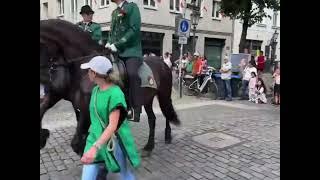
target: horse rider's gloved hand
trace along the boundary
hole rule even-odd
[[[117,52],[117,49],[115,45],[113,44],[111,44],[109,48],[110,48],[112,52]]]
[[[117,52],[117,49],[114,44],[109,45],[111,44],[109,43],[107,43],[105,47],[109,49],[113,52]]]
[[[107,43],[105,46],[105,48],[110,48],[110,43]]]

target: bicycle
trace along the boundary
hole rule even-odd
[[[185,75],[183,78],[183,86],[188,90],[193,92],[193,95],[197,96],[201,96],[209,93],[211,98],[211,99],[216,100],[218,97],[218,87],[215,81],[212,77],[213,74],[216,69],[213,67],[208,67],[208,72],[204,78],[202,84],[200,84],[199,79],[200,78],[196,78],[193,76],[189,75]],[[190,83],[192,84],[189,84],[187,83],[191,81],[189,80],[194,80]]]

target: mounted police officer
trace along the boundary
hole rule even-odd
[[[77,23],[78,26],[85,31],[90,33],[91,36],[93,40],[95,40],[97,43],[102,44],[102,33],[100,24],[93,22],[92,20],[94,12],[89,5],[84,5],[86,6],[82,6],[81,9],[80,13],[83,18],[83,21]]]
[[[142,102],[138,102],[143,98],[141,98],[140,85],[141,81],[138,75],[138,70],[143,61],[142,55],[141,38],[140,30],[141,28],[141,19],[140,12],[138,7],[135,3],[131,2],[130,3],[125,0],[110,0],[117,4],[117,8],[112,12],[112,18],[108,42],[105,47],[110,49],[114,52],[118,52],[119,58],[123,60],[125,64],[127,70],[129,83],[129,91],[128,104],[130,108],[128,113],[129,119],[137,122],[140,120],[141,106]]]

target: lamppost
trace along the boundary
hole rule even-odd
[[[277,41],[279,34],[277,31],[278,30],[276,30],[273,35],[270,42],[271,50],[271,65],[273,65],[276,57],[276,51]]]
[[[192,47],[192,52],[195,53],[195,49],[196,43],[195,45],[196,29],[200,19],[200,12],[195,10],[194,9],[191,15],[190,14],[191,18],[191,23],[193,26],[193,32]]]

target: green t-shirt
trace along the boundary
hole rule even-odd
[[[186,68],[187,73],[192,73],[193,67],[193,65],[194,61],[189,61]]]
[[[93,88],[89,107],[90,113],[91,124],[89,130],[89,134],[87,138],[86,145],[84,152],[87,152],[92,146],[99,138],[102,134],[104,130],[96,113],[95,108],[95,102],[96,104],[96,109],[99,116],[107,128],[109,121],[109,116],[113,110],[119,107],[124,107],[121,109],[126,110],[127,106],[125,101],[125,97],[119,86],[114,85],[105,90],[100,90],[98,86]],[[130,127],[126,119],[126,114],[122,111],[121,112],[119,122],[121,125],[117,131],[117,135],[118,141],[122,144],[124,148],[123,150],[127,155],[130,161],[135,168],[140,164],[140,157],[138,154],[136,146],[131,132]],[[99,162],[104,161],[106,152],[106,145],[103,145],[96,155],[95,162]]]

